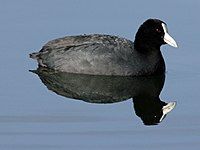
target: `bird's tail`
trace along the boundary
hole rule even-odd
[[[29,57],[33,59],[38,59],[39,58],[39,54],[41,53],[35,52],[30,54],[29,53]]]

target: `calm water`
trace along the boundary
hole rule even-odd
[[[39,150],[50,149],[84,150],[93,149],[105,150],[117,149],[121,150],[138,149],[144,150],[148,149],[181,149],[185,150],[190,149],[195,150],[200,148],[200,103],[199,99],[200,95],[199,89],[200,69],[200,53],[199,38],[200,32],[199,28],[200,24],[199,16],[200,4],[199,0],[183,1],[179,0],[175,1],[143,1],[135,2],[130,0],[112,1],[100,0],[102,1],[88,0],[84,1],[78,0],[60,0],[53,2],[47,1],[33,1],[29,0],[13,1],[1,1],[0,10],[0,42],[1,52],[0,61],[0,149],[4,150],[25,149],[35,149]],[[150,17],[163,19],[168,25],[169,31],[179,44],[179,49],[175,49],[169,46],[163,46],[162,51],[167,67],[167,71],[164,86],[160,95],[161,100],[167,103],[173,101],[177,101],[177,106],[166,117],[159,125],[151,126],[145,126],[141,118],[136,113],[134,108],[137,107],[132,100],[134,94],[129,91],[132,86],[123,86],[124,92],[120,93],[122,90],[112,87],[112,90],[104,91],[97,86],[96,89],[87,91],[93,92],[97,90],[105,100],[107,96],[113,95],[114,99],[119,99],[124,100],[116,103],[104,104],[90,103],[60,96],[51,91],[43,84],[38,76],[28,71],[36,68],[36,62],[28,58],[28,54],[39,49],[48,41],[55,38],[70,35],[94,33],[102,33],[118,35],[129,39],[133,39],[139,25],[145,20]],[[70,97],[86,100],[89,96],[77,93],[74,95],[67,95]],[[98,99],[96,96],[92,99]],[[154,86],[153,82],[150,86]]]

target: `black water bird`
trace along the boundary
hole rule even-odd
[[[177,44],[173,38],[169,35],[166,23],[160,20],[156,19],[148,19],[140,26],[136,34],[134,43],[127,39],[109,35],[94,34],[90,35],[68,36],[61,38],[53,40],[44,45],[40,51],[35,53],[30,54],[30,57],[37,60],[39,65],[40,66],[63,72],[76,73],[81,74],[104,75],[134,76],[146,75],[150,75],[161,74],[165,72],[165,64],[160,49],[161,45],[168,44],[174,47],[177,47]]]

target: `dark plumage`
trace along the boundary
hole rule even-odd
[[[165,65],[160,49],[160,45],[167,43],[177,48],[176,42],[168,35],[166,24],[158,19],[149,19],[143,23],[138,30],[135,37],[135,41],[133,42],[129,40],[115,36],[95,34],[91,35],[69,36],[53,40],[44,45],[42,49],[38,52],[30,54],[31,58],[37,59],[39,66],[50,68],[58,71],[84,74],[105,75],[135,76],[143,75],[147,75],[160,74],[165,72]]]

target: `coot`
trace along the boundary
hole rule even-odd
[[[42,47],[42,49],[38,52],[30,54],[30,57],[37,60],[39,66],[46,67],[55,70],[63,72],[76,73],[82,74],[103,75],[135,76],[146,75],[150,75],[161,74],[165,72],[165,64],[160,49],[161,45],[168,44],[174,47],[177,47],[177,44],[174,39],[170,36],[168,32],[166,23],[160,20],[156,19],[148,19],[140,26],[136,34],[134,43],[130,40],[123,38],[115,36],[98,34],[86,35],[72,36],[68,36],[50,41]]]

